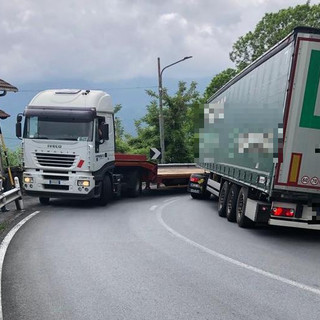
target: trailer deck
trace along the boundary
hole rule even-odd
[[[148,184],[155,183],[159,186],[163,184],[166,186],[186,186],[188,183],[191,174],[198,173],[204,173],[204,169],[200,168],[194,163],[184,163],[162,164],[157,164],[151,161],[148,161],[146,155],[123,154],[117,153],[115,155],[115,163],[116,167],[122,168],[129,167],[135,167],[140,169],[141,175],[141,181]]]

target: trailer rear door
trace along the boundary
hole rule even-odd
[[[279,143],[279,162],[274,185],[275,189],[282,189],[310,193],[315,193],[320,194],[320,90],[319,86],[320,74],[320,35],[314,34],[298,33],[297,36],[290,83],[287,97],[287,101],[284,116],[284,123],[283,127],[284,135],[284,141]]]

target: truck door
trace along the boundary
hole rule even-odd
[[[98,117],[95,121],[95,160],[102,165],[106,162],[114,161],[114,131],[113,114],[107,114],[106,116],[102,116]],[[108,133],[107,137],[103,137],[102,134],[101,128],[103,124],[107,124]]]

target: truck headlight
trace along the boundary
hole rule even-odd
[[[33,177],[25,176],[23,179],[24,183],[33,183]]]
[[[90,185],[90,181],[88,180],[78,180],[77,183],[78,186],[87,187],[91,186]]]

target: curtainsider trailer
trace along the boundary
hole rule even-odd
[[[236,221],[240,227],[247,227],[257,223],[266,223],[272,225],[316,229],[320,229],[320,93],[319,89],[320,71],[320,29],[299,27],[241,72],[210,98],[204,108],[203,126],[199,129],[199,154],[196,162],[208,173],[204,175],[192,175],[189,184],[189,190],[194,199],[210,195],[218,196],[218,212],[220,216],[226,216],[229,221]]]

